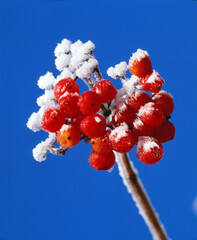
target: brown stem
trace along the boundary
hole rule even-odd
[[[128,191],[132,196],[134,201],[135,201],[140,213],[144,219],[152,235],[154,240],[168,240],[168,238],[163,226],[159,220],[159,219],[149,199],[137,174],[135,169],[129,159],[129,158],[128,154],[123,154],[117,153],[118,157],[117,156],[117,161],[121,176],[125,185],[126,185]]]

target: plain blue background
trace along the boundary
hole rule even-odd
[[[112,173],[95,171],[88,165],[88,156],[91,150],[90,146],[81,143],[67,153],[65,157],[49,155],[47,160],[41,164],[33,160],[32,153],[32,148],[47,136],[45,132],[34,133],[26,128],[26,122],[31,113],[38,110],[35,99],[43,93],[37,86],[37,81],[40,75],[44,75],[48,71],[52,71],[56,76],[59,72],[55,69],[53,52],[57,43],[66,38],[75,41],[79,39],[83,41],[92,40],[96,46],[95,53],[104,78],[108,68],[122,61],[128,61],[131,54],[138,48],[146,49],[149,53],[154,67],[166,81],[164,89],[174,94],[175,109],[171,119],[176,127],[176,136],[174,140],[165,144],[165,153],[161,162],[153,166],[144,165],[136,159],[135,150],[131,151],[130,156],[138,170],[145,187],[171,238],[182,240],[197,240],[197,219],[192,211],[192,202],[197,194],[197,183],[196,124],[197,50],[197,2],[191,0],[185,1],[131,1],[127,0],[109,1],[91,1],[75,0],[55,2],[46,2],[19,0],[0,0],[0,71],[1,89],[0,100],[1,106],[0,129],[1,133],[0,146],[1,151],[0,160],[0,240],[7,240],[88,240],[125,239],[146,240],[151,239],[148,229],[139,215],[134,203],[123,185],[116,166]],[[78,81],[82,90],[86,89],[84,83]],[[112,80],[116,86],[120,87],[118,80]]]

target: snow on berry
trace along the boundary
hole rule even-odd
[[[127,64],[126,62],[122,62],[116,65],[114,66],[116,67],[110,67],[107,71],[108,76],[109,76],[114,79],[118,78],[121,77],[119,78],[124,78],[127,70],[128,69]]]
[[[133,131],[136,141],[137,142],[139,137],[142,136],[153,136],[153,128],[143,123],[140,119],[141,118],[136,118],[133,123],[132,131]]]
[[[150,103],[147,103],[139,109],[139,110],[137,114],[139,118],[140,116],[141,121],[146,124],[154,128],[159,127],[162,123],[164,119],[164,115],[162,109],[156,104],[152,102],[148,102]]]
[[[128,95],[126,100],[127,104],[131,106],[135,111],[138,111],[140,108],[142,106],[149,102],[151,102],[151,98],[146,92],[139,90],[136,89],[134,92],[129,95]]]
[[[108,170],[112,168],[114,166],[115,162],[115,156],[113,152],[112,151],[107,153],[105,153],[103,154],[92,151],[89,157],[89,162],[91,167],[97,170]]]
[[[149,55],[147,51],[144,51],[140,49],[138,49],[132,56],[129,61],[128,67],[131,73],[136,76],[138,77],[142,77],[146,75],[146,74],[150,74],[152,71],[152,65],[150,60]]]
[[[113,84],[108,80],[104,80],[97,82],[93,88],[94,93],[95,92],[101,97],[102,103],[107,103],[113,100],[115,97],[117,93],[117,90]]]
[[[146,136],[141,136],[143,137],[139,137],[139,140],[137,144],[137,158],[142,162],[146,164],[151,165],[156,163],[162,159],[164,151],[163,147],[155,138]]]
[[[139,84],[140,84],[139,88],[141,88],[147,91],[149,91],[153,93],[158,93],[161,89],[165,81],[163,79],[159,74],[160,73],[155,72],[155,70],[150,74],[148,74],[144,76],[139,79]]]

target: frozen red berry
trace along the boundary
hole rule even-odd
[[[149,102],[151,102],[151,98],[145,91],[139,90],[136,89],[131,95],[127,97],[127,104],[131,106],[135,111],[138,111],[140,107],[144,105]]]
[[[70,118],[76,117],[79,113],[80,115],[80,111],[77,104],[79,98],[77,93],[73,93],[65,92],[59,99],[58,103],[60,107],[60,110],[64,113],[65,117]]]
[[[146,75],[145,76],[140,78],[139,80],[140,88],[145,89],[143,90],[149,91],[153,93],[158,93],[161,89],[164,83],[164,80],[163,79],[157,72],[153,71],[153,73]]]
[[[44,113],[42,118],[41,127],[44,130],[50,132],[57,132],[62,126],[65,122],[65,118],[63,113],[60,110],[53,107],[54,108],[48,108]]]
[[[159,127],[162,123],[164,119],[164,115],[162,109],[156,104],[152,102],[149,102],[140,108],[138,114],[137,114],[140,118],[142,122],[154,128]]]
[[[67,78],[60,80],[54,87],[54,93],[56,100],[60,100],[58,99],[66,92],[74,93],[78,93],[79,95],[80,90],[78,85],[73,79],[69,78]]]
[[[131,73],[132,74],[138,77],[142,77],[146,75],[146,74],[150,74],[152,71],[152,65],[150,60],[149,55],[147,52],[140,49],[138,49],[137,52],[134,53],[130,59],[128,66],[129,69]]]
[[[109,138],[109,136],[111,132],[111,131],[109,128],[103,136],[91,138],[90,143],[92,147],[92,148],[95,152],[102,153],[102,154],[107,153],[113,150],[111,142]]]
[[[68,125],[64,124],[60,130],[60,131],[57,132],[57,140],[59,144],[63,147],[69,148],[74,146],[78,144],[80,142],[81,138],[81,134],[80,130],[72,125]]]
[[[78,128],[80,128],[80,124],[81,122],[85,117],[86,116],[81,113],[79,113],[76,117],[71,119],[71,124],[74,126]]]
[[[115,155],[112,151],[108,153],[105,153],[103,154],[92,151],[89,157],[89,162],[92,168],[96,169],[97,170],[108,170],[112,168],[114,166],[115,162]]]
[[[117,105],[114,113],[112,117],[112,122],[114,126],[118,126],[122,123],[126,123],[130,126],[132,126],[134,120],[136,116],[136,114],[133,108],[127,104],[126,104],[124,100]]]
[[[154,129],[154,135],[153,133],[154,138],[156,138],[160,143],[164,143],[174,139],[175,133],[175,128],[173,123],[167,120],[164,120],[164,121],[159,127]]]
[[[97,93],[101,98],[102,99],[102,103],[107,103],[113,100],[115,97],[117,93],[117,90],[113,84],[108,80],[103,80],[98,82],[97,82],[93,88],[93,91]]]
[[[137,144],[137,158],[142,162],[146,164],[151,165],[156,163],[162,159],[164,151],[163,147],[155,138],[146,136],[141,136],[143,137],[139,137],[139,140]]]
[[[99,111],[100,108],[102,103],[101,100],[100,96],[96,93],[92,91],[87,91],[83,93],[82,93],[80,97],[79,98],[78,102],[78,106],[81,112],[85,115],[91,115]]]
[[[174,104],[172,95],[168,93],[167,92],[162,90],[158,93],[152,96],[152,98],[153,102],[154,102],[161,107],[163,111],[166,116],[170,116],[172,113],[174,109]]]
[[[113,149],[118,152],[123,153],[129,152],[134,146],[135,144],[135,138],[132,132],[129,130],[127,125],[125,124],[121,124],[121,125],[117,127],[113,130],[112,131],[110,135],[110,139],[112,144]]]
[[[136,118],[133,123],[132,131],[133,131],[136,141],[137,142],[139,137],[142,136],[153,136],[153,128],[143,123],[140,119],[141,118]]]
[[[94,114],[92,115],[87,116],[81,121],[80,126],[80,130],[86,135],[92,138],[93,137],[97,137],[101,136],[105,134],[106,126],[106,122],[104,117],[98,114]]]

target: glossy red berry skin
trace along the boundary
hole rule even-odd
[[[138,111],[140,107],[146,104],[147,103],[152,101],[150,96],[145,92],[141,90],[137,90],[137,89],[131,94],[132,95],[127,97],[127,104],[131,106],[135,111]]]
[[[103,154],[92,151],[89,157],[89,162],[92,168],[96,169],[97,170],[108,170],[112,168],[114,166],[115,162],[115,156],[113,152],[112,151],[108,153]]]
[[[48,108],[44,113],[42,118],[41,127],[43,130],[54,133],[58,131],[62,126],[65,122],[65,118],[63,113],[58,109],[54,108]]]
[[[78,93],[79,95],[80,91],[78,84],[72,79],[70,78],[66,78],[61,80],[54,86],[54,93],[56,100],[60,100],[58,99],[66,92],[74,93]]]
[[[112,122],[114,126],[118,126],[122,123],[126,123],[131,127],[136,116],[136,113],[132,107],[125,103],[125,101],[123,100],[117,105],[114,113],[112,117]]]
[[[90,142],[91,146],[94,151],[102,154],[110,152],[113,150],[111,142],[109,138],[109,136],[111,132],[111,131],[109,128],[103,136],[91,138]]]
[[[71,124],[74,126],[78,128],[80,128],[80,124],[81,122],[85,117],[86,116],[81,113],[79,113],[76,117],[71,119]]]
[[[105,134],[106,128],[106,122],[104,117],[98,114],[92,114],[94,115],[87,116],[81,121],[80,126],[80,130],[86,135],[92,138],[93,137],[99,137]]]
[[[98,82],[97,82],[93,88],[93,91],[99,95],[101,97],[102,103],[108,103],[114,99],[117,93],[117,90],[113,84],[108,80],[103,80]]]
[[[152,101],[161,107],[163,111],[166,116],[170,116],[172,113],[174,109],[174,104],[173,99],[171,95],[172,94],[170,94],[165,91],[160,91],[160,92],[152,96]]]
[[[57,140],[59,144],[63,147],[69,148],[74,146],[78,144],[80,142],[81,138],[81,131],[79,129],[72,125],[63,125],[63,127],[57,133]]]
[[[140,119],[141,118],[136,118],[133,123],[133,125],[132,130],[135,137],[136,141],[137,142],[140,136],[153,136],[153,128],[143,123]]]
[[[145,56],[143,59],[142,57],[139,61],[136,57],[136,59],[132,59],[132,62],[130,59],[128,66],[129,70],[131,73],[132,74],[138,77],[142,77],[146,75],[146,74],[150,74],[152,71],[152,66],[149,56]]]
[[[148,91],[152,92],[153,93],[158,93],[161,89],[164,83],[163,77],[162,79],[161,77],[157,72],[153,72],[152,74],[145,75],[145,76],[140,78],[139,81],[140,87],[145,90]]]
[[[164,120],[162,124],[162,125],[158,126],[160,127],[154,129],[154,135],[153,133],[154,138],[156,138],[160,143],[164,143],[174,139],[175,133],[175,127],[172,122],[168,121],[169,120]]]
[[[79,98],[77,93],[69,93],[65,94],[65,92],[59,99],[58,103],[60,107],[60,110],[64,113],[65,117],[69,118],[73,118],[80,114],[80,111],[77,104]]]
[[[102,103],[99,95],[92,91],[87,91],[83,93],[82,93],[80,97],[79,98],[78,102],[78,106],[82,114],[83,113],[85,115],[91,115],[99,111],[100,108]]]
[[[162,109],[156,104],[152,102],[149,102],[140,108],[138,114],[137,114],[140,118],[143,123],[148,125],[149,126],[153,128],[159,127],[162,123],[164,119],[164,115]]]
[[[142,162],[146,164],[151,165],[156,163],[162,159],[164,151],[163,147],[155,138],[146,136],[141,136],[143,137],[139,137],[139,140],[137,144],[137,158]]]
[[[135,138],[133,133],[128,129],[122,129],[122,126],[120,126],[113,130],[110,136],[111,143],[113,148],[116,152],[125,153],[129,152],[134,146],[135,144]]]

